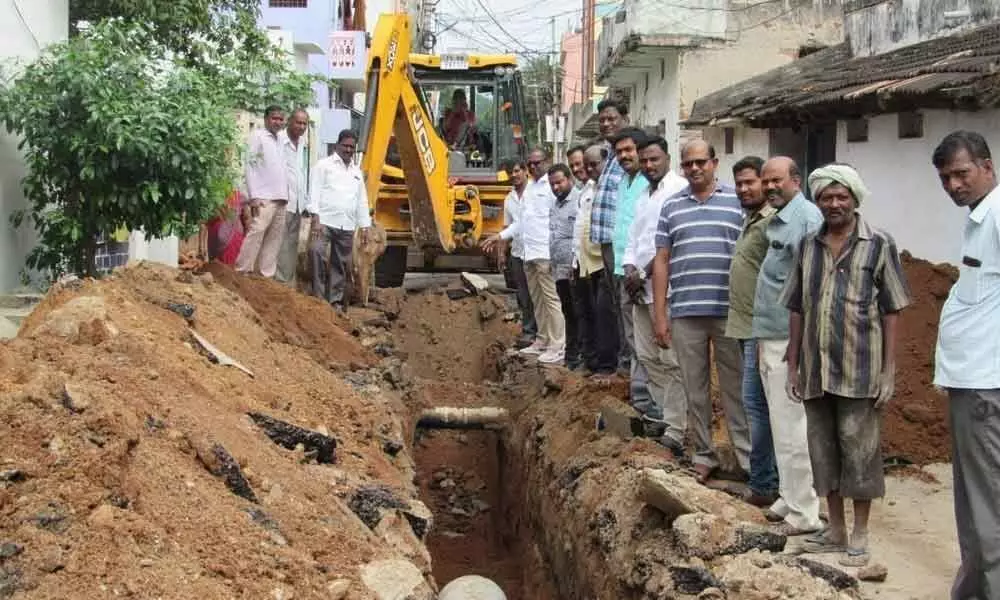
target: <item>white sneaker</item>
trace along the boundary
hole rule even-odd
[[[547,350],[537,358],[540,363],[554,364],[562,364],[565,360],[565,353],[563,348],[556,348]]]
[[[542,355],[546,350],[546,344],[540,341],[536,341],[529,346],[520,350],[519,353],[525,355]]]

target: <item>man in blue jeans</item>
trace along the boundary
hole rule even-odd
[[[778,498],[778,478],[768,408],[758,368],[757,345],[751,334],[757,278],[768,247],[765,229],[776,211],[765,199],[761,177],[764,160],[755,156],[746,156],[733,166],[736,193],[745,212],[743,230],[736,244],[730,272],[729,308],[725,335],[740,341],[743,353],[742,399],[749,423],[751,436],[749,491],[743,500],[758,507],[770,507]]]

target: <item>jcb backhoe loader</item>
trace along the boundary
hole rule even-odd
[[[511,188],[503,167],[505,160],[524,157],[528,146],[524,135],[522,86],[514,55],[430,55],[414,53],[410,16],[403,14],[380,15],[372,40],[367,77],[365,114],[359,142],[369,201],[376,221],[386,229],[389,247],[376,264],[376,283],[381,287],[399,287],[407,269],[427,271],[463,269],[470,270],[494,268],[491,259],[478,250],[480,237],[500,230],[503,225],[503,200]]]

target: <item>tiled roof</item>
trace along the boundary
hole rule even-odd
[[[818,51],[803,58],[700,98],[695,102],[690,116],[684,123],[688,125],[705,125],[723,119],[740,119],[759,125],[805,122],[822,115],[844,117],[926,108],[961,108],[972,109],[1000,105],[1000,23],[904,47],[895,51],[869,57],[852,58],[848,42]]]

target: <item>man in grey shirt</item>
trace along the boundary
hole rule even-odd
[[[789,273],[792,269],[803,239],[822,225],[824,219],[817,206],[805,198],[800,189],[801,175],[797,166],[790,158],[778,156],[768,160],[763,167],[761,177],[768,202],[778,211],[766,227],[768,249],[762,262],[755,293],[751,336],[757,340],[759,369],[768,407],[777,468],[779,476],[779,497],[767,512],[769,519],[782,522],[777,527],[783,535],[799,535],[817,531],[823,525],[819,519],[819,501],[814,489],[808,444],[806,414],[803,404],[788,397],[785,386],[788,376],[789,311],[778,301]]]
[[[548,169],[548,181],[555,198],[550,213],[549,223],[551,235],[550,242],[550,260],[566,328],[565,365],[573,371],[581,366],[582,360],[577,320],[572,292],[574,272],[573,265],[574,259],[573,238],[579,202],[580,191],[575,188],[573,174],[566,164],[557,164]]]

